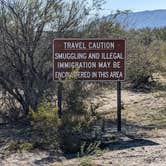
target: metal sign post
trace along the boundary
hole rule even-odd
[[[58,89],[57,93],[58,103],[58,115],[60,119],[62,115],[62,83],[60,82],[58,82]]]
[[[119,81],[117,81],[117,131],[120,132],[121,130],[121,82]]]

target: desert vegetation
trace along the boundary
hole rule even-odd
[[[118,11],[112,14],[112,18],[108,20],[107,19],[98,17],[97,13],[101,8],[103,1],[97,0],[93,0],[92,2],[75,0],[71,1],[49,0],[38,0],[34,1],[30,0],[0,0],[0,131],[0,137],[0,148],[3,152],[2,157],[0,152],[0,161],[5,155],[13,153],[38,150],[52,152],[70,154],[78,158],[77,165],[95,165],[95,162],[90,158],[79,159],[83,156],[88,155],[96,155],[104,153],[107,147],[112,143],[118,142],[121,139],[115,134],[116,116],[116,101],[112,102],[116,98],[115,89],[116,87],[115,82],[104,83],[98,82],[81,82],[76,79],[67,79],[60,82],[62,90],[63,101],[62,108],[62,116],[59,118],[57,104],[57,83],[53,81],[52,74],[52,42],[54,38],[109,38],[126,39],[127,43],[126,72],[126,79],[123,85],[124,94],[126,95],[123,101],[124,109],[122,113],[123,117],[124,133],[128,135],[132,135],[140,137],[142,135],[149,137],[149,131],[158,132],[166,127],[165,115],[166,85],[166,28],[154,29],[147,28],[138,30],[132,29],[129,30],[125,27],[116,22],[116,17],[123,12],[126,16],[129,11]],[[138,96],[137,100],[133,99]],[[111,129],[111,133],[107,134]]]

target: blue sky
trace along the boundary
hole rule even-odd
[[[103,5],[104,11],[103,9],[102,14],[107,15],[108,13],[109,15],[111,11],[116,11],[117,9],[122,10],[129,10],[127,9],[134,11],[134,12],[138,11],[151,10],[162,9],[166,9],[166,0],[105,0],[106,2],[104,6]]]

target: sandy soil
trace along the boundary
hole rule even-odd
[[[110,144],[108,152],[107,152],[99,156],[92,156],[91,161],[92,165],[105,166],[165,166],[166,164],[166,92],[162,91],[147,93],[143,93],[139,92],[135,93],[130,91],[122,91],[122,98],[124,106],[124,109],[122,113],[122,133],[118,136],[122,139],[116,144]],[[106,91],[103,95],[99,96],[98,99],[94,100],[95,102],[99,101],[101,105],[97,110],[102,113],[106,112],[105,115],[114,120],[116,117],[116,91]],[[71,162],[75,162],[75,166],[77,161],[78,160],[70,161]],[[112,128],[117,126],[111,125]],[[112,113],[110,114],[111,109]]]

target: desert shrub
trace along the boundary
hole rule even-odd
[[[99,141],[98,141],[88,144],[88,147],[86,141],[81,147],[81,149],[79,153],[78,154],[79,158],[80,157],[88,155],[92,155],[96,153],[96,152],[100,150],[100,148],[99,147],[101,142]]]
[[[95,138],[89,137],[94,130],[93,126],[94,126],[96,122],[99,117],[95,111],[96,110],[92,109],[88,110],[88,106],[86,105],[84,101],[88,93],[82,83],[75,80],[71,80],[64,83],[65,91],[65,107],[64,112],[62,118],[62,124],[59,131],[60,142],[60,146],[62,150],[66,153],[77,153],[81,151],[81,147],[85,144],[86,144],[84,150],[92,143],[95,141]]]
[[[20,146],[19,146],[21,151],[30,151],[34,149],[34,147],[32,143],[25,142],[25,143],[20,144]]]
[[[67,108],[65,108],[68,113],[80,114],[84,114],[84,110],[86,109],[86,105],[84,104],[84,100],[87,96],[88,95],[88,91],[85,88],[84,84],[82,82],[75,80],[67,80],[63,83],[64,89],[64,95],[65,107]]]
[[[162,43],[156,39],[151,30],[149,29],[142,29],[144,30],[136,31],[130,31],[128,35],[128,39],[127,68],[127,74],[128,80],[130,80],[131,81],[134,88],[143,88],[148,86],[146,85],[150,85],[153,81],[153,74],[159,72],[161,69],[161,50],[160,48]]]
[[[92,163],[92,159],[88,157],[84,157],[86,158],[81,159],[79,165],[80,166],[94,166],[94,163]]]
[[[22,142],[17,140],[15,141],[13,140],[9,142],[6,150],[10,153],[19,151],[20,152],[27,151],[31,151],[35,148],[34,147],[33,143],[29,142]]]
[[[57,109],[53,107],[50,103],[42,103],[38,108],[36,112],[31,111],[29,115],[32,127],[33,132],[32,135],[32,141],[34,142],[34,146],[37,147],[44,149],[53,150],[59,149],[58,148],[58,128],[61,124],[61,122],[59,118],[58,119]]]
[[[94,122],[95,124],[95,117],[93,120],[93,117],[89,114],[84,113],[86,114],[82,115],[76,115],[72,114],[69,115],[65,114],[65,115],[62,119],[62,125],[60,129],[60,146],[62,150],[66,153],[76,153],[81,151],[81,147],[85,144],[88,146],[89,143],[90,145],[91,139],[92,138],[87,138],[88,132],[90,136],[91,131],[92,133]]]
[[[14,152],[18,150],[19,148],[19,146],[18,141],[11,141],[8,145],[7,150],[10,152]]]
[[[94,130],[93,126],[94,126],[99,116],[95,111],[95,108],[90,107],[90,110],[88,110],[88,106],[86,105],[84,100],[87,94],[85,88],[82,83],[75,80],[69,80],[62,82],[63,88],[63,112],[60,120],[59,118],[57,109],[52,106],[52,104],[46,102],[39,105],[37,111],[30,111],[29,117],[32,127],[33,132],[31,138],[35,148],[40,148],[50,150],[55,150],[61,148],[62,151],[66,153],[76,153],[81,151],[81,148],[84,144],[84,151],[89,148],[89,151],[92,151],[92,145],[96,141],[94,136],[93,138],[89,137]]]

